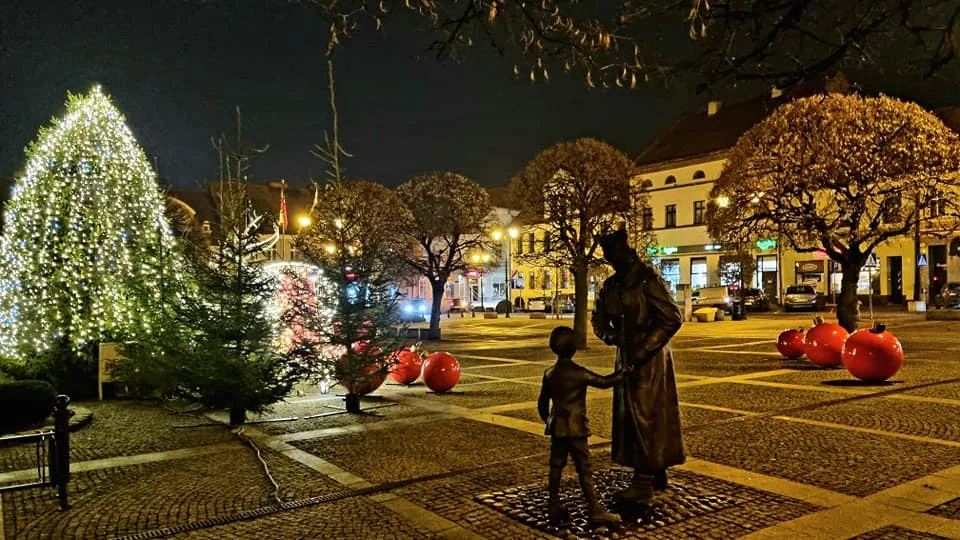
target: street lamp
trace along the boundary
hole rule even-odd
[[[483,275],[483,266],[478,269],[478,287],[481,306],[481,310],[485,311],[484,300],[484,295],[482,279]],[[475,264],[484,263],[484,267],[490,260],[490,255],[485,253],[483,254],[473,254],[471,259]]]
[[[505,315],[508,319],[512,310],[512,285],[510,277],[511,273],[510,268],[512,243],[510,239],[516,239],[520,231],[515,227],[509,227],[506,232],[507,239],[506,240],[505,267],[505,281],[504,283],[505,297],[510,305]],[[500,242],[505,236],[503,230],[497,229],[491,232],[491,236],[494,241]]]
[[[312,223],[312,221],[310,217],[306,215],[302,215],[298,217],[298,223],[301,229],[309,227]]]

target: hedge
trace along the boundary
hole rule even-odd
[[[0,411],[5,411],[0,417],[0,432],[16,431],[40,422],[52,414],[56,398],[56,391],[52,385],[44,381],[30,380],[0,383]]]

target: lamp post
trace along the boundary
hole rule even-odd
[[[509,227],[507,231],[506,237],[504,237],[504,232],[498,229],[491,232],[491,237],[499,243],[502,239],[506,242],[505,265],[505,281],[504,283],[506,299],[510,305],[504,317],[509,318],[513,308],[511,274],[510,266],[511,260],[512,240],[518,237],[518,229],[515,227]]]
[[[482,265],[478,270],[478,287],[481,306],[481,310],[485,312],[483,284],[482,279],[484,271]],[[472,255],[471,260],[475,263],[484,263],[484,265],[490,261],[490,254],[476,254]]]

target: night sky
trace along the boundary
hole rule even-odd
[[[52,116],[61,116],[67,91],[81,92],[99,82],[114,98],[149,157],[157,159],[162,182],[181,187],[199,187],[216,175],[216,160],[209,137],[232,129],[234,105],[243,108],[248,143],[270,144],[269,152],[254,162],[249,179],[260,183],[282,178],[298,186],[320,177],[325,165],[308,153],[330,127],[325,60],[326,25],[306,9],[280,0],[210,2],[177,0],[1,0],[0,19],[0,177],[11,175],[24,165],[23,149]],[[347,175],[395,185],[416,174],[442,169],[462,172],[486,186],[502,185],[539,150],[561,140],[586,136],[602,138],[634,156],[684,112],[701,108],[709,96],[695,94],[684,86],[645,85],[636,91],[587,89],[581,78],[565,78],[557,69],[550,84],[534,84],[513,78],[513,58],[503,58],[486,45],[475,46],[461,63],[439,63],[429,56],[419,59],[431,37],[397,21],[378,33],[372,29],[360,32],[337,53],[337,81],[343,145],[355,156],[346,163]]]

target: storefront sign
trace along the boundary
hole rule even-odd
[[[776,240],[770,239],[763,239],[765,240],[760,240],[755,243],[757,247],[762,250],[766,250],[775,248],[777,244]]]
[[[820,260],[815,261],[802,261],[797,263],[797,270],[802,273],[822,273],[824,270],[824,261]]]

